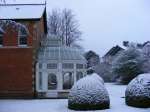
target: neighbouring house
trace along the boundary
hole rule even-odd
[[[36,88],[35,90],[36,85],[35,78],[36,71],[35,69],[36,63],[36,59],[38,48],[39,48],[41,39],[47,34],[47,25],[46,8],[46,4],[0,4],[0,22],[6,22],[8,26],[3,25],[3,26],[0,30],[0,98],[10,97],[11,98],[32,98],[34,97],[36,93]]]
[[[38,95],[38,97],[55,98],[67,98],[69,91],[72,87],[72,86],[76,81],[80,79],[86,75],[86,60],[82,54],[84,54],[80,50],[76,48],[68,47],[65,44],[64,46],[62,41],[59,37],[53,36],[51,36],[46,38],[41,42],[41,46],[39,50],[37,58],[36,73],[36,88]]]
[[[105,62],[111,64],[113,60],[117,55],[118,53],[124,50],[124,49],[117,45],[113,47],[101,58],[103,58],[103,62]]]

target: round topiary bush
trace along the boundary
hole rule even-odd
[[[145,108],[150,107],[150,74],[146,73],[148,74],[142,74],[133,79],[128,85],[126,90],[125,95],[126,104],[130,106]]]
[[[98,75],[94,74],[95,75],[90,75],[85,77],[81,79],[76,83],[74,85],[70,91],[68,98],[68,108],[75,110],[96,110],[105,109],[109,108],[110,102],[108,93],[100,79],[101,79]]]

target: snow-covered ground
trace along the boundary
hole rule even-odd
[[[61,99],[55,99],[57,100],[51,99],[41,99],[39,100],[0,100],[0,112],[75,112],[75,111],[67,109],[67,100]],[[150,112],[150,108],[145,109],[130,107],[126,105],[123,97],[125,96],[124,94],[126,87],[127,86],[111,84],[107,83],[108,84],[105,84],[110,96],[111,105],[110,109],[94,111],[85,111],[88,112]]]

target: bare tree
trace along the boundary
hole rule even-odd
[[[54,35],[60,36],[61,24],[61,20],[60,11],[56,9],[57,10],[53,10],[51,14],[49,14],[48,24],[48,28],[49,34]]]
[[[75,18],[75,16],[72,11],[73,10],[67,9],[62,10],[64,11],[60,11],[56,9],[55,8],[49,16],[48,25],[49,30],[49,34],[56,35],[60,37],[65,45],[70,46],[72,45],[77,41],[81,39],[81,31],[79,30],[79,26],[78,22]]]

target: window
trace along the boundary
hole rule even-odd
[[[4,45],[3,44],[3,34],[4,33],[0,32],[0,46]]]
[[[55,74],[51,73],[48,75],[48,88],[49,90],[53,90],[57,89],[57,78]]]
[[[83,64],[77,64],[76,67],[78,69],[83,69]]]
[[[81,72],[77,72],[77,78],[76,76],[77,80],[78,80],[82,78],[83,78],[83,73]]]
[[[73,73],[71,72],[67,72],[63,74],[63,89],[71,89],[72,86],[74,82]]]
[[[42,72],[39,72],[39,88],[41,91],[42,87]]]
[[[47,69],[57,69],[57,64],[53,63],[49,63],[48,65],[47,63]]]
[[[39,63],[39,68],[42,69],[42,63]]]
[[[63,63],[62,66],[63,69],[73,69],[74,65],[71,63]]]
[[[27,44],[27,30],[26,32],[25,28],[20,28],[18,34],[19,32],[18,37],[18,39],[19,43],[18,41],[19,45],[24,46],[28,45]]]

